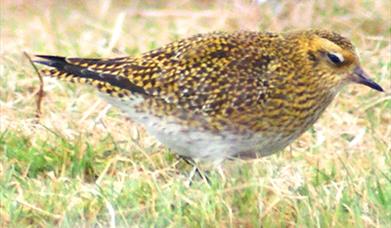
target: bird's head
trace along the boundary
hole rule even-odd
[[[328,77],[337,84],[341,85],[353,82],[365,85],[375,90],[383,92],[383,89],[368,76],[362,68],[360,64],[359,58],[352,43],[346,38],[336,33],[324,30],[312,30],[305,33],[307,40],[307,58],[312,62],[312,66],[316,69],[317,72],[322,72],[324,77]]]

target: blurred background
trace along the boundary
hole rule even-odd
[[[90,1],[43,1],[1,0],[0,46],[0,194],[2,201],[0,208],[0,220],[4,226],[102,226],[157,225],[186,226],[235,226],[256,227],[261,225],[300,226],[344,226],[385,227],[391,223],[391,168],[391,75],[391,0],[344,0],[338,1],[260,0],[256,1],[234,0],[112,1],[108,0]],[[36,104],[39,80],[33,68],[23,53],[89,57],[112,57],[140,54],[178,39],[205,32],[247,30],[279,32],[310,28],[322,28],[332,30],[350,38],[359,50],[363,67],[387,91],[381,95],[363,86],[354,85],[344,89],[316,125],[282,153],[258,160],[225,163],[226,181],[211,173],[212,187],[198,181],[190,189],[183,186],[189,167],[181,163],[167,150],[120,112],[99,99],[92,88],[44,78],[44,94],[40,118],[36,117]]]
[[[19,50],[52,52],[64,49],[60,54],[83,55],[97,55],[117,53],[123,53],[130,54],[145,51],[173,40],[194,34],[220,30],[226,31],[245,30],[268,31],[282,31],[311,28],[322,28],[331,29],[350,37],[357,42],[365,37],[365,42],[377,41],[388,38],[390,31],[390,1],[355,1],[351,0],[333,1],[296,1],[262,0],[254,1],[234,0],[230,1],[218,0],[202,0],[194,1],[186,0],[164,1],[113,1],[109,0],[89,1],[10,1],[2,0],[2,42],[7,43],[3,51]],[[365,51],[365,47],[359,47]]]

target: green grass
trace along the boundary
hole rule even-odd
[[[190,1],[178,0],[168,3],[164,1],[115,1],[102,1],[70,2],[58,4],[49,1],[29,2],[3,1],[1,6],[0,155],[0,222],[3,227],[77,227],[81,226],[114,227],[142,226],[147,227],[287,227],[389,227],[391,223],[391,38],[390,1],[334,1],[332,5],[325,1],[308,2],[286,1],[269,1],[261,5],[244,1]],[[351,86],[343,91],[314,127],[283,152],[269,157],[248,161],[228,161],[224,163],[225,180],[213,169],[209,174],[212,183],[208,185],[201,179],[196,177],[191,188],[186,183],[191,167],[178,160],[175,156],[117,110],[109,107],[95,95],[93,88],[72,85],[45,78],[45,95],[43,99],[41,117],[36,119],[36,94],[39,81],[31,66],[23,56],[23,52],[91,57],[133,55],[155,48],[175,39],[197,33],[218,30],[231,31],[241,29],[280,31],[309,27],[319,27],[333,29],[351,38],[360,50],[363,65],[385,89],[387,93],[379,94],[361,86]],[[127,13],[124,22],[120,19],[123,12]]]

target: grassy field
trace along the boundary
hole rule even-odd
[[[391,4],[390,0],[296,1],[207,1],[108,1],[9,1],[1,0],[1,57],[0,104],[1,108],[0,131],[0,222],[2,227],[91,227],[163,226],[176,227],[295,227],[391,227]],[[231,31],[242,29],[276,31],[285,31],[311,27],[332,29],[351,38],[359,49],[363,65],[376,81],[384,87],[386,93],[380,94],[361,86],[353,85],[343,91],[314,127],[284,151],[276,155],[250,161],[229,161],[224,164],[226,181],[213,171],[209,175],[212,184],[208,185],[198,177],[190,188],[185,185],[190,168],[117,110],[98,98],[92,88],[65,83],[46,78],[41,117],[36,118],[36,103],[39,79],[22,52],[87,57],[110,57],[139,54],[179,38],[198,33],[220,30]]]

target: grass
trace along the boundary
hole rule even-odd
[[[389,1],[270,1],[260,4],[247,1],[129,1],[69,1],[60,4],[50,1],[5,1],[1,2],[1,58],[0,103],[1,107],[0,132],[0,220],[2,226],[13,227],[89,226],[106,227],[148,226],[191,227],[294,227],[389,227],[391,223],[391,86],[390,80],[391,58],[391,18]],[[343,91],[314,127],[283,152],[276,155],[250,161],[228,161],[223,165],[227,176],[225,182],[214,172],[210,172],[211,186],[196,178],[191,188],[185,185],[190,168],[178,160],[170,152],[122,114],[99,99],[89,87],[72,85],[45,78],[45,91],[41,117],[36,119],[36,94],[39,82],[31,66],[23,56],[23,52],[88,57],[134,55],[157,47],[178,38],[197,33],[218,30],[232,31],[240,29],[282,31],[309,27],[329,28],[350,37],[359,49],[364,67],[386,90],[386,94],[379,94],[361,86],[351,86]]]

